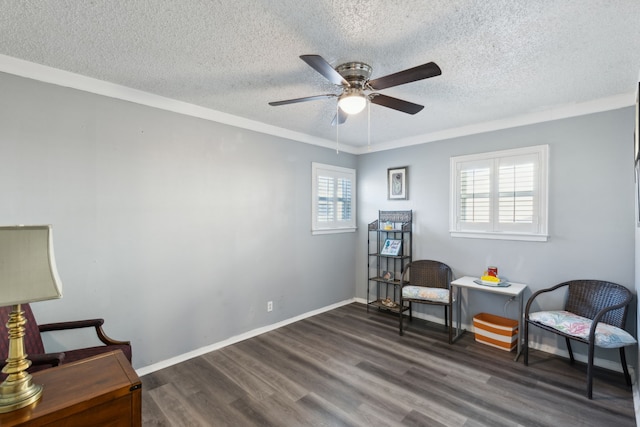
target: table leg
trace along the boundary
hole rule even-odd
[[[456,333],[452,340],[453,343],[462,336],[464,332],[461,328],[461,311],[462,307],[461,296],[461,287],[456,286],[456,300],[457,298],[456,304],[457,308],[456,313]]]
[[[519,295],[519,307],[518,328],[517,351],[514,361],[518,362],[517,361],[521,353],[522,343],[523,338],[522,334],[523,316],[523,291]]]

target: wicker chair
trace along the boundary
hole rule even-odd
[[[25,349],[28,358],[33,364],[27,371],[33,372],[62,364],[69,363],[103,353],[120,349],[131,363],[132,351],[130,342],[114,340],[107,336],[102,329],[103,319],[94,319],[73,321],[38,325],[29,304],[20,304],[26,320],[24,341]],[[75,329],[93,327],[98,337],[105,345],[66,351],[58,353],[45,353],[41,332]],[[3,362],[8,357],[8,332],[6,326],[6,319],[8,319],[12,307],[0,307],[0,357]],[[3,373],[0,378],[7,377]]]
[[[559,284],[550,288],[537,291],[531,296],[526,305],[525,312],[524,337],[524,364],[528,366],[529,330],[529,324],[565,337],[571,364],[575,361],[570,341],[574,340],[588,345],[587,377],[587,397],[592,400],[594,346],[619,349],[622,367],[627,385],[631,385],[624,349],[625,346],[635,344],[636,340],[624,330],[628,308],[632,295],[628,289],[620,285],[610,282],[594,280],[574,280]],[[539,295],[561,289],[566,287],[567,293],[564,309],[555,311],[542,311],[531,313],[532,304]]]
[[[439,305],[444,307],[444,317],[445,325],[448,329],[448,336],[449,344],[453,343],[452,316],[452,293],[451,289],[452,271],[450,267],[442,262],[430,260],[418,260],[407,265],[401,278],[399,334],[403,336],[403,312],[402,308],[408,302],[409,312],[409,319],[412,320],[412,312],[413,304],[422,304]]]

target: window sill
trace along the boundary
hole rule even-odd
[[[545,234],[523,234],[503,232],[496,233],[486,232],[480,232],[450,231],[451,238],[471,238],[478,239],[501,240],[533,241],[538,242],[544,242],[548,241],[549,236]]]
[[[312,230],[312,235],[337,234],[340,233],[348,233],[355,232],[357,228],[341,228],[339,229],[320,229]]]

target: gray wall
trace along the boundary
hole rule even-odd
[[[357,165],[355,156],[190,117],[0,73],[0,225],[53,223],[57,264],[64,288],[63,299],[32,304],[39,322],[105,317],[107,333],[115,338],[133,341],[134,367],[139,368],[317,309],[354,297],[356,233],[311,237],[311,161],[350,167]],[[58,335],[44,342],[50,352],[81,338]],[[274,312],[266,313],[267,300],[274,301]]]
[[[376,218],[379,209],[413,209],[415,214],[415,257],[440,259],[453,267],[456,276],[479,274],[487,265],[496,264],[509,279],[529,284],[532,291],[568,279],[580,277],[608,279],[634,288],[634,192],[632,156],[633,112],[630,108],[364,155],[355,156],[164,111],[0,73],[0,225],[53,223],[57,263],[64,285],[64,299],[33,304],[40,322],[104,316],[108,333],[116,338],[133,340],[135,368],[143,367],[354,297],[366,297],[366,224]],[[539,144],[550,144],[550,241],[545,243],[452,239],[448,234],[449,160],[451,156]],[[358,168],[358,233],[317,236],[310,235],[311,161]],[[409,165],[409,201],[386,201],[386,168]],[[516,307],[477,292],[470,299],[464,322],[482,310],[513,317]],[[48,338],[46,344],[51,351],[75,341],[86,343],[87,337]],[[440,311],[426,310],[424,316],[441,319]],[[266,301],[274,300],[274,312],[266,313]],[[548,336],[546,345],[564,347]],[[635,334],[635,311],[630,329]]]
[[[513,281],[529,284],[530,288],[525,295],[525,301],[533,291],[570,279],[589,278],[613,281],[635,290],[634,273],[634,239],[635,233],[633,155],[633,108],[618,110],[491,132],[388,151],[361,155],[358,159],[359,199],[359,245],[356,296],[366,298],[366,224],[376,219],[378,210],[410,209],[414,210],[414,259],[435,259],[450,264],[456,277],[465,275],[478,276],[489,265],[497,265],[501,274]],[[453,156],[535,145],[548,144],[550,149],[549,241],[544,243],[453,238],[449,236],[449,158]],[[504,308],[505,299],[472,291],[467,297],[468,309],[462,320],[470,325],[473,315],[484,311],[516,318],[517,308],[513,303]],[[386,201],[386,168],[409,165],[409,201]],[[426,318],[442,321],[442,308],[428,307],[422,311]],[[562,341],[548,337],[537,345],[565,348]],[[635,334],[635,307],[631,313],[628,329]],[[613,352],[612,358],[617,361],[617,352]]]

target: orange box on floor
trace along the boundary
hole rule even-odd
[[[474,316],[473,321],[475,340],[478,342],[498,348],[507,351],[511,351],[517,346],[518,332],[518,321],[486,313],[481,313]]]

